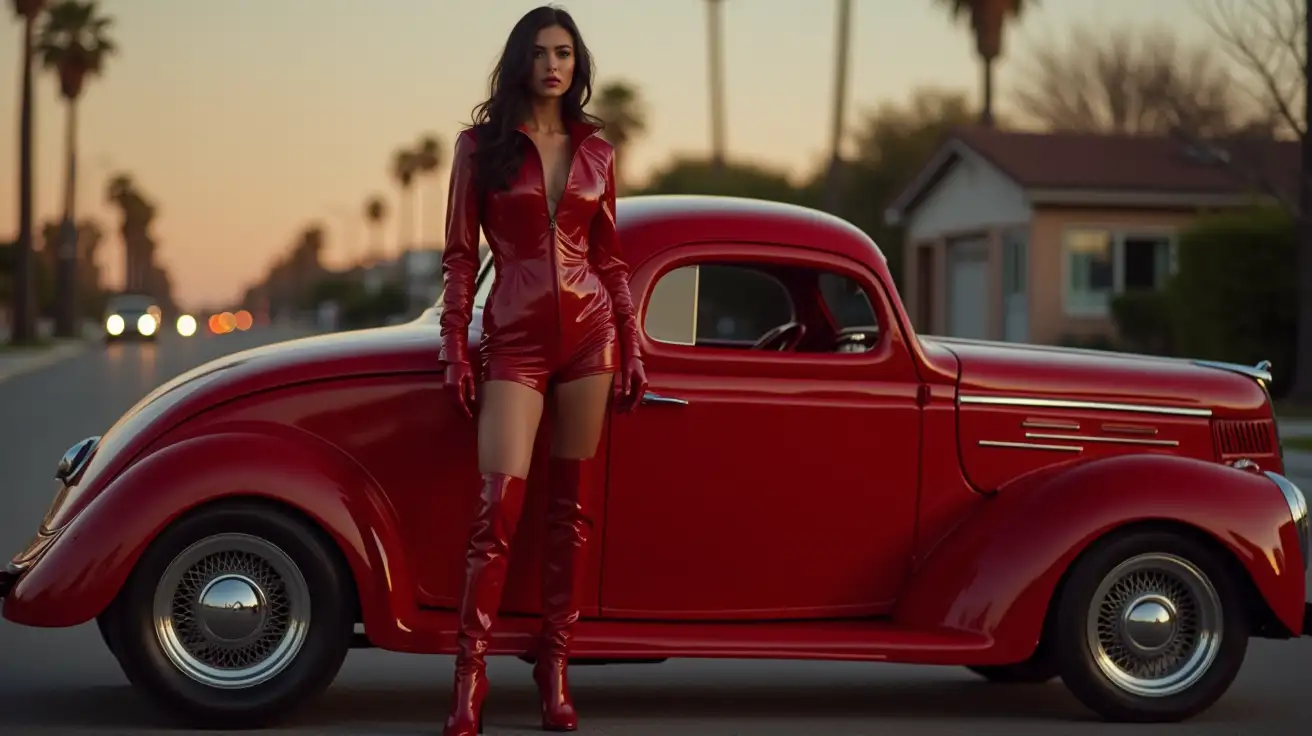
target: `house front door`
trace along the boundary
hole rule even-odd
[[[1027,233],[1020,231],[1012,231],[1004,234],[1002,254],[1003,268],[1003,318],[1004,340],[1011,342],[1027,342],[1029,322],[1028,303],[1028,240]]]
[[[989,264],[987,239],[981,235],[949,241],[947,249],[948,283],[948,336],[981,339],[989,339]]]

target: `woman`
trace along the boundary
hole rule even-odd
[[[528,13],[513,28],[492,78],[490,98],[475,109],[474,124],[457,138],[451,176],[443,270],[445,282],[441,327],[445,384],[465,415],[478,405],[478,458],[483,486],[467,549],[464,589],[460,605],[453,702],[444,733],[448,736],[478,733],[488,687],[484,659],[507,568],[507,557],[523,502],[525,482],[546,394],[550,391],[553,403],[542,591],[542,627],[533,675],[540,691],[543,730],[569,731],[578,729],[566,675],[571,628],[578,616],[575,588],[590,523],[581,504],[586,499],[584,463],[595,454],[617,370],[621,375],[618,409],[631,411],[647,388],[627,274],[616,232],[613,148],[597,135],[602,127],[582,110],[591,96],[591,59],[573,19],[563,10],[543,6]],[[480,225],[493,253],[496,277],[484,311],[480,355],[481,383],[477,391],[467,345]]]

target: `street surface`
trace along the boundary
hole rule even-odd
[[[1057,682],[1043,686],[990,686],[963,669],[848,663],[729,661],[674,661],[658,665],[578,667],[571,674],[582,720],[581,734],[643,735],[857,736],[863,734],[1036,734],[1304,734],[1312,732],[1312,638],[1294,642],[1253,642],[1244,671],[1229,695],[1205,715],[1187,725],[1150,727],[1116,726],[1096,722]],[[222,337],[163,337],[158,345],[95,346],[67,360],[0,381],[0,493],[6,508],[0,516],[0,556],[7,558],[27,539],[47,507],[55,462],[74,441],[102,432],[143,394],[176,374],[224,353],[297,336],[292,329],[274,327]],[[172,733],[131,689],[92,624],[61,630],[27,629],[0,620],[0,734],[113,734]],[[449,695],[452,659],[359,650],[351,654],[333,689],[279,734],[439,734]],[[494,660],[489,669],[494,689],[488,703],[488,734],[538,734],[530,667],[516,660]],[[1312,489],[1312,462],[1299,463],[1295,481]]]

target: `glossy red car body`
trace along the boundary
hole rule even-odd
[[[816,658],[968,665],[1015,664],[1035,653],[1052,600],[1072,562],[1098,538],[1136,524],[1193,530],[1225,553],[1252,595],[1264,636],[1300,636],[1307,610],[1300,524],[1269,477],[1230,465],[1241,458],[1282,473],[1279,441],[1263,385],[1239,369],[1157,358],[916,336],[895,291],[884,258],[865,235],[841,220],[783,205],[711,198],[621,199],[619,218],[641,323],[659,277],[686,264],[733,263],[772,267],[790,293],[815,296],[800,268],[838,273],[863,289],[879,325],[869,350],[847,354],[692,346],[642,336],[652,399],[632,415],[613,415],[595,463],[594,532],[574,656],[612,660],[676,657]],[[143,551],[174,519],[194,508],[239,495],[266,498],[313,520],[336,544],[358,592],[360,620],[372,645],[403,652],[451,652],[467,530],[478,485],[474,427],[445,397],[437,364],[437,318],[431,311],[411,324],[299,340],[232,356],[179,377],[152,393],[110,430],[55,504],[3,605],[6,619],[31,626],[72,626],[91,620],[110,604]],[[538,453],[492,652],[523,655],[536,628],[541,461]],[[818,300],[794,299],[795,320],[814,325],[826,312]],[[787,345],[838,338],[812,331]]]

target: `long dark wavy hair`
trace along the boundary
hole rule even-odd
[[[561,101],[561,113],[566,122],[575,121],[601,126],[601,122],[584,111],[591,98],[593,81],[593,59],[572,16],[563,9],[552,6],[541,6],[525,14],[511,30],[504,49],[489,79],[489,98],[475,107],[472,118],[478,142],[475,157],[475,183],[483,193],[507,189],[518,173],[524,161],[526,141],[516,130],[528,118],[531,108],[534,50],[538,31],[558,25],[571,35],[574,47],[575,64],[572,82]]]

